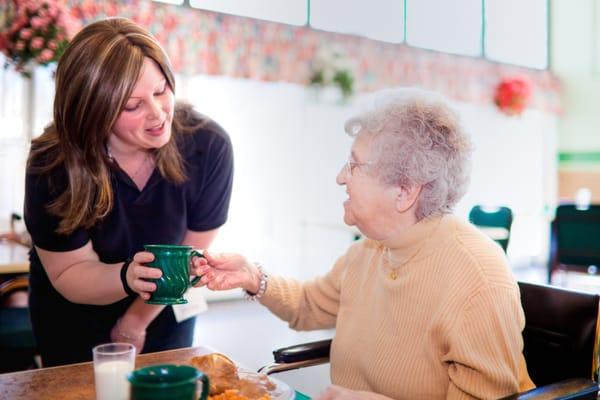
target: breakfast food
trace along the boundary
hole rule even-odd
[[[228,389],[237,388],[239,385],[239,378],[237,368],[231,359],[220,353],[212,353],[208,355],[193,357],[190,363],[209,377],[210,389],[209,393],[212,395],[221,393]]]
[[[253,398],[251,399],[241,394],[240,394],[239,390],[235,389],[229,389],[218,395],[213,395],[209,396],[209,400],[270,400],[270,396],[266,395],[259,398]]]
[[[210,400],[271,400],[269,392],[275,390],[275,385],[266,375],[258,374],[248,374],[241,378],[236,365],[229,358],[222,354],[218,353],[212,353],[207,355],[194,357],[190,360],[191,365],[197,368],[208,376],[210,384]]]

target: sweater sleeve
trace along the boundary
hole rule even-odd
[[[448,364],[449,386],[446,398],[451,399],[481,398],[485,399],[501,397],[518,392],[523,344],[521,332],[524,326],[524,319],[517,288],[501,286],[483,289],[469,299],[462,312],[458,313],[455,324],[451,330],[448,351],[442,359]]]
[[[344,272],[346,256],[341,256],[330,271],[325,275],[304,283],[291,279],[274,276],[270,276],[267,291],[261,301],[269,310],[283,320],[287,321],[292,329],[299,330],[308,330],[332,328],[335,326],[339,305],[342,277]]]

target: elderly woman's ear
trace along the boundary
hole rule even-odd
[[[415,206],[418,198],[421,192],[422,186],[401,186],[396,188],[397,193],[396,196],[396,210],[401,213],[403,213],[409,210]]]

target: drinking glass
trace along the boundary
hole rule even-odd
[[[108,343],[97,346],[93,348],[93,362],[95,379],[96,395],[96,400],[129,400],[129,382],[127,378],[129,374],[134,370],[135,362],[135,346],[129,343]]]

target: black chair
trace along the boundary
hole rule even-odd
[[[0,373],[36,368],[38,367],[35,357],[38,353],[33,333],[29,315],[29,309],[26,307],[0,307]],[[0,284],[0,301],[4,298],[16,291],[23,290],[27,290],[29,286],[27,275],[21,275],[8,279]]]
[[[506,253],[510,237],[510,232],[513,220],[513,214],[510,208],[503,206],[489,208],[478,205],[476,205],[471,210],[469,214],[469,221],[487,234],[502,247]]]
[[[600,266],[600,205],[592,205],[586,208],[579,208],[574,205],[560,205],[556,210],[556,215],[551,224],[550,253],[548,268],[548,283],[552,283],[552,275],[558,270],[582,272],[592,272],[597,273]]]
[[[524,352],[529,374],[537,388],[530,391],[509,396],[504,399],[596,399],[599,385],[591,378],[596,378],[597,363],[596,356],[598,351],[595,346],[597,342],[598,315],[600,296],[548,286],[519,282],[522,303],[526,319],[526,325],[523,332]],[[274,351],[274,363],[263,367],[258,371],[268,374],[285,371],[328,362],[331,339],[278,349]]]

